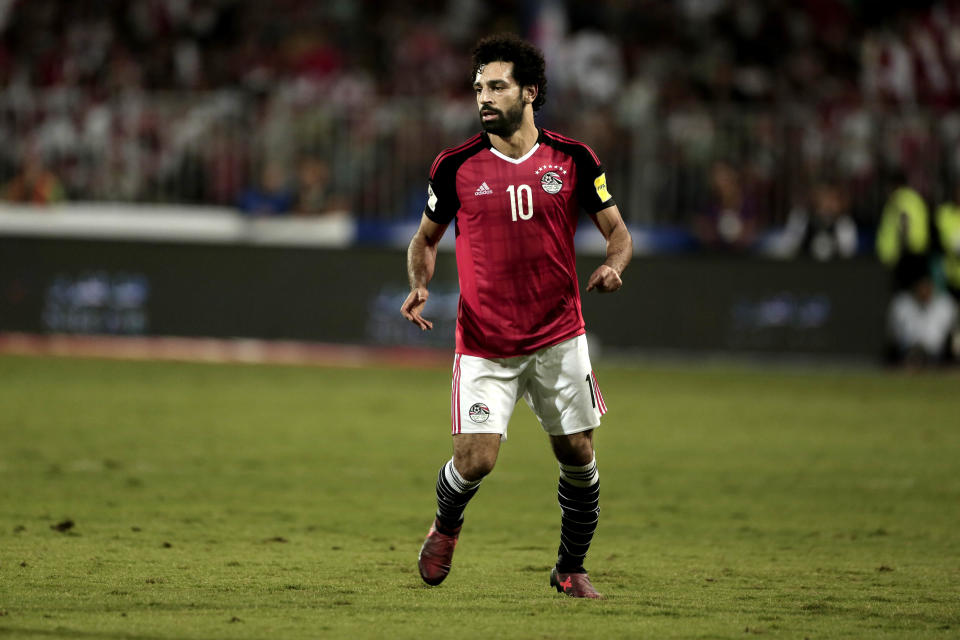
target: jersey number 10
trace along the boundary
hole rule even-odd
[[[518,218],[522,220],[528,220],[532,218],[533,214],[532,191],[531,187],[527,184],[522,184],[516,187],[513,185],[508,186],[506,190],[510,195],[512,221],[516,222]],[[526,196],[526,206],[524,206],[524,193]]]

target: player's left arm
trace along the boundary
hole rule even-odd
[[[615,204],[601,210],[590,216],[606,240],[606,258],[603,264],[596,269],[590,277],[586,288],[588,292],[595,289],[600,293],[617,291],[622,285],[622,274],[631,260],[633,252],[633,244],[632,237],[624,222],[617,206]]]

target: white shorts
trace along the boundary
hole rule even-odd
[[[598,426],[606,408],[591,367],[585,334],[527,355],[500,359],[489,359],[456,353],[453,371],[451,407],[452,433],[497,433],[506,441],[508,422],[517,403],[522,396],[536,415],[544,431],[550,435],[563,435],[581,432]]]

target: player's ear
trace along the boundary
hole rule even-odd
[[[532,104],[535,100],[539,92],[539,89],[537,85],[528,85],[523,87],[523,95],[524,103]]]

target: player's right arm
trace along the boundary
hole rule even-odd
[[[422,317],[421,313],[429,296],[428,285],[434,274],[438,245],[448,225],[435,222],[424,213],[419,227],[409,245],[407,255],[407,270],[411,291],[401,307],[401,312],[404,317],[423,330],[433,329],[433,323]]]
[[[422,317],[422,311],[429,296],[427,286],[433,277],[438,245],[447,227],[453,220],[460,205],[455,186],[457,164],[449,161],[450,155],[449,150],[445,150],[436,159],[431,167],[427,189],[427,199],[419,227],[408,246],[407,259],[408,277],[411,291],[401,307],[401,315],[425,331],[433,328],[433,323]]]

